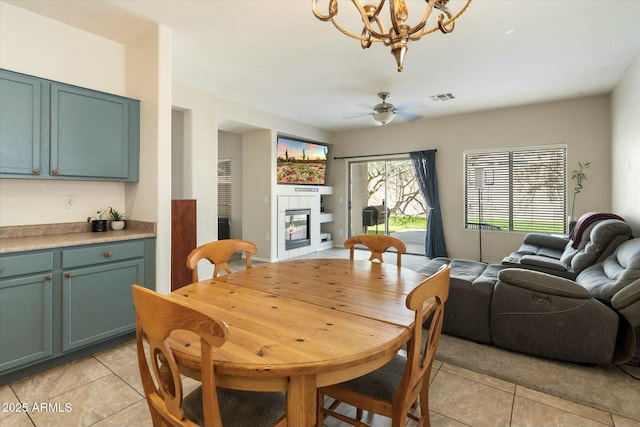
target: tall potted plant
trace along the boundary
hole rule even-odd
[[[578,161],[578,167],[572,171],[571,180],[575,182],[574,190],[571,209],[571,213],[568,217],[567,223],[568,225],[568,231],[571,232],[576,223],[576,219],[574,215],[575,207],[576,195],[582,191],[583,187],[583,181],[587,179],[585,169],[587,169],[591,166],[591,162],[585,162],[584,164]]]

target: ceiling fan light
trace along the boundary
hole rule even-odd
[[[374,113],[373,116],[374,120],[375,120],[383,125],[385,125],[392,121],[395,117],[395,112],[390,110],[386,110],[388,111],[379,111]]]

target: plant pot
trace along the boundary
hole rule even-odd
[[[118,231],[123,229],[125,225],[125,221],[121,220],[119,221],[111,221],[111,226],[112,230]]]
[[[568,216],[567,219],[567,234],[570,234],[575,226],[577,221],[576,222],[576,218],[572,216]]]
[[[91,223],[91,231],[94,232],[103,232],[107,231],[107,220],[102,219],[104,220],[92,220]]]

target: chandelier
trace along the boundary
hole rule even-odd
[[[363,49],[369,48],[373,42],[381,42],[386,46],[391,46],[391,51],[396,59],[399,73],[403,70],[403,61],[408,48],[408,41],[415,41],[426,35],[439,30],[445,34],[454,31],[455,21],[466,11],[472,0],[466,0],[464,6],[454,15],[447,7],[449,0],[425,0],[426,6],[419,22],[413,26],[407,23],[409,11],[405,0],[389,0],[389,9],[391,21],[388,32],[380,16],[386,0],[379,0],[377,6],[373,4],[362,5],[360,0],[350,0],[360,15],[364,26],[360,34],[353,33],[337,22],[338,6],[339,0],[329,0],[327,15],[320,13],[317,8],[318,0],[312,0],[312,8],[314,16],[322,21],[331,21],[337,29],[347,36],[360,40]],[[441,12],[437,19],[437,25],[427,29],[427,23],[434,8]]]

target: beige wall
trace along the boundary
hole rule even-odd
[[[450,257],[478,259],[478,232],[463,230],[463,151],[473,149],[487,149],[555,144],[566,144],[568,148],[568,162],[570,169],[580,161],[590,161],[594,164],[588,172],[588,181],[576,204],[576,215],[591,211],[607,211],[611,210],[610,96],[599,96],[431,119],[338,133],[332,156],[351,156],[405,152],[429,149],[438,149],[436,156],[440,193],[447,248]],[[330,185],[334,185],[333,212],[343,211],[335,218],[333,234],[342,238],[346,235],[347,160],[334,160],[329,163]],[[485,232],[483,236],[483,259],[490,262],[499,261],[522,242],[523,233],[500,232]]]
[[[638,186],[640,182],[640,54],[627,70],[621,81],[616,88],[612,97],[612,198],[612,207],[613,211],[623,216],[634,228],[634,236],[640,237],[640,190]]]
[[[182,187],[185,197],[199,199],[198,242],[211,240],[217,237],[216,173],[218,122],[226,121],[243,124],[243,144],[265,144],[256,152],[272,154],[269,161],[248,169],[246,145],[244,150],[243,185],[251,191],[243,196],[243,224],[253,224],[247,238],[257,237],[264,249],[263,258],[271,260],[275,255],[275,246],[269,239],[274,224],[254,220],[265,213],[272,216],[276,191],[274,182],[275,134],[281,133],[332,144],[331,156],[376,154],[436,148],[447,245],[451,256],[477,259],[477,235],[462,229],[462,152],[466,149],[493,148],[567,143],[570,169],[579,161],[593,161],[588,180],[575,209],[580,213],[593,210],[613,211],[632,221],[638,235],[640,226],[637,184],[640,158],[637,154],[640,130],[637,121],[640,95],[639,58],[629,69],[612,98],[601,96],[433,119],[346,132],[337,134],[254,110],[178,84],[171,85],[171,31],[160,26],[123,45],[7,4],[0,1],[0,67],[77,85],[142,99],[141,160],[141,181],[135,184],[3,179],[0,183],[0,226],[81,221],[105,203],[125,207],[130,218],[158,222],[158,290],[169,290],[170,240],[171,159],[171,107],[183,109],[185,118],[184,172]],[[334,195],[327,198],[327,211],[335,213],[331,231],[338,246],[346,231],[346,162],[329,160],[328,184],[334,186]],[[483,243],[484,257],[496,261],[522,241],[522,234],[485,232]],[[76,211],[64,209],[64,195],[77,195],[78,207]],[[249,183],[269,183],[255,191]]]
[[[182,143],[183,156],[182,187],[182,197],[186,199],[197,199],[197,246],[217,239],[217,175],[218,143],[217,122],[218,112],[217,99],[215,95],[183,84],[173,83],[173,108],[184,111],[184,137]],[[203,264],[203,277],[213,272],[211,265]]]
[[[94,89],[126,96],[125,46],[40,16],[0,1],[0,68]],[[108,182],[90,183],[80,181],[7,179],[1,179],[0,187],[0,226],[62,223],[83,221],[97,211],[110,205],[125,210],[124,184]],[[65,209],[65,195],[76,195],[77,209]]]
[[[269,130],[263,130],[243,134],[242,209],[243,222],[242,227],[242,238],[254,242],[258,248],[257,259],[269,261],[276,258],[277,250],[275,236],[277,226],[276,222],[277,197],[275,193],[275,156],[276,132]]]
[[[0,1],[0,67],[10,70],[141,100],[140,159],[140,179],[138,183],[0,179],[0,226],[60,223],[83,221],[97,210],[109,205],[124,209],[129,219],[156,222],[158,230],[156,263],[157,289],[164,292],[170,290],[170,174],[158,171],[170,171],[170,121],[171,79],[170,52],[171,36],[168,29],[157,26],[129,41],[123,45]],[[65,195],[76,195],[77,209],[64,209]]]
[[[219,159],[229,159],[231,163],[231,192],[231,201],[232,209],[230,221],[230,238],[242,239],[242,175],[243,171],[242,146],[242,135],[223,131],[218,131],[218,138],[219,144],[218,153]]]

